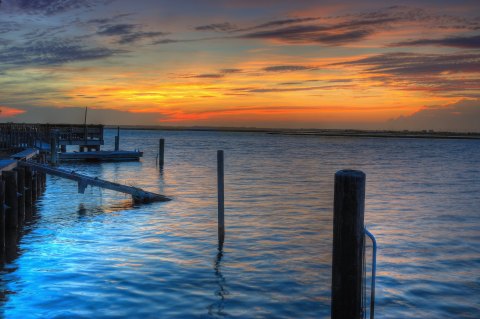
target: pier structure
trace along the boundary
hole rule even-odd
[[[115,138],[115,149],[112,151],[102,151],[100,147],[104,145],[104,125],[51,124],[0,123],[0,151],[17,152],[27,148],[36,148],[43,152],[50,153],[49,161],[55,165],[60,161],[137,161],[143,156],[143,152],[135,151],[120,150],[120,129],[117,127],[117,135]],[[78,151],[72,152],[67,152],[67,146],[78,146]]]
[[[66,145],[75,145],[79,147],[79,151],[88,151],[99,150],[104,143],[104,125],[86,125],[64,124],[37,124],[15,123],[0,123],[0,149],[9,150],[23,148],[28,148],[35,147],[47,150],[50,146],[52,137],[56,138],[56,143],[61,151],[66,151]]]

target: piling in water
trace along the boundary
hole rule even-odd
[[[32,169],[29,167],[25,167],[25,219],[27,220],[31,218],[32,214],[33,207],[32,198],[32,188],[33,176]]]
[[[225,234],[224,208],[224,155],[223,150],[217,150],[217,174],[218,196],[218,237],[219,247],[222,247],[224,242]]]
[[[165,141],[163,138],[159,140],[159,167],[162,168],[163,168],[164,164],[164,151]]]
[[[334,202],[334,218],[333,241],[332,272],[332,298],[331,303],[332,319],[363,319],[362,300],[363,251],[364,247],[364,215],[365,193],[365,175],[362,171],[342,170],[335,173]]]
[[[18,206],[18,220],[19,226],[23,224],[25,220],[25,168],[21,167],[17,167],[15,170],[17,173],[17,184]]]
[[[120,129],[121,128],[117,127],[117,135],[115,137],[115,151],[119,151],[120,135]]]
[[[5,182],[5,202],[8,207],[6,211],[5,217],[6,229],[11,230],[18,230],[18,203],[17,188],[18,190],[17,183],[17,172],[13,171],[2,171],[2,177]]]
[[[0,180],[0,257],[3,263],[3,257],[5,254],[5,248],[6,246],[5,241],[6,237],[5,235],[6,231],[5,216],[5,182],[2,180]]]

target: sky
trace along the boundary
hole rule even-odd
[[[395,1],[248,0],[1,0],[0,8],[0,122],[83,123],[84,107],[88,107],[88,123],[131,125],[369,129],[460,131],[480,132],[480,2],[456,0]]]

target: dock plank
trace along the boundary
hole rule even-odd
[[[27,161],[28,162],[19,162],[20,166],[30,167],[34,170],[43,172],[47,174],[53,175],[72,180],[77,182],[79,186],[79,191],[82,192],[88,185],[95,186],[132,195],[133,199],[138,202],[168,201],[171,199],[166,196],[146,191],[136,187],[124,185],[100,179],[96,177],[92,177],[77,173],[74,171],[68,171],[63,169],[50,167],[50,166]]]

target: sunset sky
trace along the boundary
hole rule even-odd
[[[184,126],[231,126],[305,128],[421,129],[480,131],[480,1],[418,1],[226,0],[161,1],[157,0],[2,0],[0,7],[0,121],[33,122],[83,122],[83,108],[89,107],[89,123]]]

